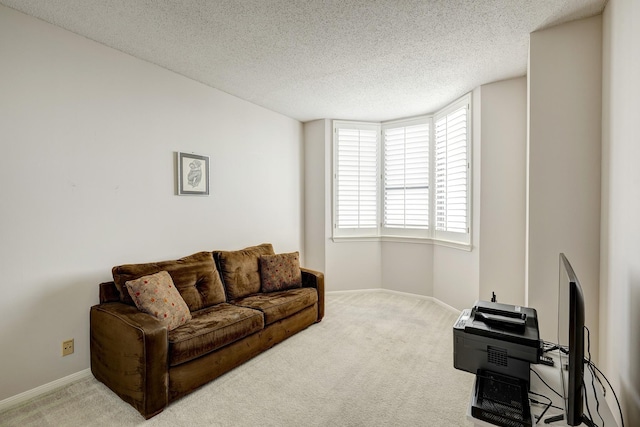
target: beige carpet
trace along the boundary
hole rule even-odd
[[[162,413],[146,421],[131,407],[92,377],[84,379],[0,413],[0,426],[378,426],[470,426],[465,416],[474,376],[454,369],[452,361],[452,327],[457,314],[432,301],[405,295],[375,292],[327,295],[326,316],[321,323],[314,325],[166,408]]]

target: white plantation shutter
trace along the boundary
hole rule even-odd
[[[377,234],[378,220],[378,145],[379,125],[335,124],[335,147],[336,151],[335,184],[336,201],[335,214],[335,235],[359,235],[366,234],[373,235]]]
[[[383,227],[393,229],[427,229],[429,225],[429,125],[425,118],[419,123],[407,124],[397,123],[386,125],[383,130],[384,138],[384,218]]]
[[[435,117],[435,160],[434,164],[435,172],[435,237],[450,240],[469,243],[469,211],[468,207],[469,187],[469,167],[468,144],[470,131],[468,118],[469,110],[469,101],[465,98],[462,102],[448,109],[444,114]]]

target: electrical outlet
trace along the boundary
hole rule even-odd
[[[74,339],[69,339],[71,340],[63,341],[62,346],[62,356],[66,356],[71,354],[74,353]]]

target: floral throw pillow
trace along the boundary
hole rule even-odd
[[[272,292],[285,290],[295,288],[300,288],[302,285],[302,280],[298,252],[272,255],[261,255],[260,260],[260,266],[261,288],[262,292]]]
[[[174,285],[171,277],[167,271],[162,271],[155,274],[141,277],[135,280],[125,282],[126,287],[135,304],[138,309],[155,317],[167,326],[167,330],[172,330],[191,320],[192,316],[186,303]]]

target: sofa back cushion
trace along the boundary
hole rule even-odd
[[[222,276],[228,300],[230,301],[260,292],[261,288],[260,269],[260,257],[263,255],[275,255],[272,245],[267,243],[256,246],[248,247],[244,249],[235,251],[215,251],[214,255]]]
[[[129,264],[113,267],[112,271],[115,284],[118,289],[121,301],[133,305],[135,305],[125,286],[126,282],[163,271],[168,271],[175,286],[191,311],[195,311],[218,303],[225,302],[226,298],[222,282],[211,253],[207,252],[201,252],[176,260],[139,264]]]

